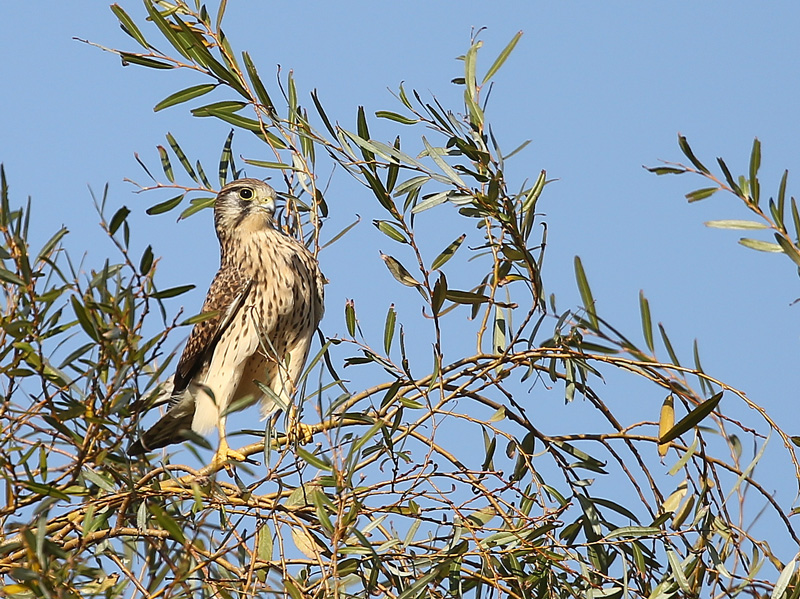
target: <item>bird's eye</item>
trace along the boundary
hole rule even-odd
[[[240,190],[239,191],[239,196],[241,199],[248,200],[252,199],[254,194],[253,195],[253,190],[249,188],[244,188]]]

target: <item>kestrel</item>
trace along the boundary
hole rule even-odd
[[[302,243],[278,230],[274,225],[275,191],[263,181],[245,178],[227,184],[219,193],[214,204],[214,222],[220,246],[220,267],[209,288],[202,311],[212,315],[194,326],[176,369],[168,408],[162,418],[129,447],[128,454],[133,456],[185,440],[184,432],[190,429],[201,436],[219,428],[219,444],[214,463],[246,459],[228,447],[225,428],[227,408],[237,400],[247,398],[259,399],[262,417],[268,417],[282,407],[289,406],[308,354],[313,335],[323,315],[323,278],[315,258]]]

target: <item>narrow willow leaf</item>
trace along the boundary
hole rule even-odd
[[[640,302],[640,309],[643,333],[647,346],[652,354],[655,351],[651,316],[649,302],[644,295],[643,291],[640,290],[639,298]]]
[[[165,511],[156,503],[149,503],[148,506],[149,510],[153,515],[161,528],[168,532],[171,537],[179,543],[183,545],[186,541],[185,536],[179,525],[174,519],[174,518]]]
[[[481,86],[485,85],[497,72],[503,65],[516,46],[523,33],[522,31],[518,31],[507,45],[501,52],[490,67],[483,79]]]
[[[140,44],[144,49],[149,49],[147,42],[135,23],[119,5],[115,3],[110,6],[110,8],[120,22],[120,26],[122,30]]]
[[[758,138],[754,138],[749,165],[749,176],[750,194],[753,201],[757,206],[760,198],[760,186],[757,175],[761,164],[761,145]]]
[[[295,171],[301,171],[301,168],[279,162],[257,160],[244,158],[244,162],[253,166],[261,168],[274,169],[286,170]]]
[[[182,201],[185,195],[186,194],[182,194],[168,200],[155,205],[147,209],[146,212],[148,215],[152,215],[161,214],[169,211],[173,209],[179,205]]]
[[[391,256],[381,253],[381,257],[392,275],[396,280],[404,285],[412,287],[421,287],[420,283],[415,279],[411,275],[400,262]]]
[[[622,538],[633,538],[645,536],[656,536],[662,534],[661,528],[653,527],[627,526],[618,528],[608,533],[605,538],[607,539]]]
[[[679,146],[681,150],[684,154],[692,163],[697,169],[706,174],[710,174],[710,171],[696,158],[689,145],[687,141],[685,136],[678,134],[678,140]]]
[[[677,167],[666,167],[663,166],[659,167],[643,167],[648,171],[657,175],[679,174],[683,174],[687,172],[686,169]]]
[[[747,220],[734,220],[718,220],[706,221],[704,225],[711,228],[744,230],[759,229],[765,229],[769,227],[765,224],[760,222]]]
[[[274,105],[263,84],[257,72],[257,70],[248,52],[243,52],[242,55],[247,72],[257,97],[264,107],[271,111],[274,111]]]
[[[450,193],[449,191],[444,191],[428,196],[427,196],[412,209],[412,214],[417,214],[446,202]]]
[[[574,268],[577,283],[584,306],[585,311],[594,330],[599,330],[599,322],[596,313],[595,306],[595,302],[579,256],[575,256],[574,261]]]
[[[173,171],[169,158],[168,154],[165,148],[159,145],[157,149],[159,153],[162,167],[162,169],[166,177],[171,183],[175,182]]]
[[[659,438],[661,438],[669,432],[674,426],[675,415],[674,410],[674,398],[671,393],[664,401],[661,408],[659,420]],[[659,456],[662,458],[666,456],[670,447],[670,442],[660,443],[659,442],[658,449]]]
[[[419,119],[413,119],[397,113],[389,111],[378,111],[374,114],[378,118],[382,118],[387,119],[398,122],[402,124],[410,125],[419,122]]]
[[[672,441],[698,424],[714,410],[719,403],[723,396],[723,392],[720,392],[703,402],[690,412],[668,431],[660,437],[659,442],[663,444]]]
[[[462,244],[466,237],[466,234],[462,234],[445,248],[434,260],[431,265],[431,269],[435,270],[440,268],[450,260]]]
[[[345,319],[347,330],[351,337],[355,337],[356,329],[356,318],[354,304],[353,300],[347,300],[345,307]]]
[[[484,295],[476,293],[456,290],[447,290],[445,295],[447,299],[457,304],[474,305],[480,304],[488,302],[490,298]]]
[[[122,224],[127,218],[131,211],[125,206],[118,209],[112,218],[109,225],[109,233],[113,236]]]
[[[190,162],[172,134],[168,132],[166,135],[167,141],[187,173],[195,182],[199,182],[197,176]]]
[[[385,323],[384,336],[384,347],[387,357],[390,353],[396,324],[396,312],[393,303],[387,312]]]
[[[260,527],[257,534],[257,541],[256,556],[258,560],[268,562],[272,560],[273,552],[273,537],[272,532],[268,524],[265,524]]]
[[[133,64],[149,68],[162,69],[169,69],[176,68],[172,64],[152,59],[132,53],[121,52],[120,55],[123,66],[128,66],[129,64]]]
[[[219,165],[219,173],[220,185],[223,186],[227,184],[228,180],[228,171],[229,165],[232,165],[232,152],[231,147],[234,134],[234,130],[232,129],[226,139],[221,153]]]
[[[782,599],[794,574],[796,566],[796,557],[788,562],[781,572],[778,579],[775,584],[771,597],[773,599]]]
[[[164,109],[178,104],[183,103],[208,93],[216,88],[218,84],[202,84],[181,90],[169,96],[157,104],[153,110],[157,112]]]
[[[142,275],[147,275],[150,271],[152,267],[154,257],[151,245],[148,245],[144,251],[142,257],[140,261],[140,265],[139,270]]]
[[[740,187],[735,180],[726,164],[722,158],[717,158],[717,162],[722,170],[728,184],[736,195],[743,197],[744,195]]]
[[[214,197],[202,197],[200,198],[195,198],[190,201],[190,206],[181,213],[178,220],[182,220],[202,210],[213,206],[215,199]]]
[[[800,253],[796,247],[793,244],[778,233],[775,233],[775,238],[779,245],[782,249],[796,265],[800,267]]]
[[[680,588],[686,594],[691,595],[692,591],[691,587],[685,574],[681,563],[676,553],[672,550],[668,548],[667,553],[668,561],[670,565],[673,577]]]
[[[438,149],[433,148],[424,136],[422,136],[422,141],[425,146],[427,155],[430,156],[440,169],[445,176],[454,184],[465,189],[467,186],[463,180],[449,164],[445,161],[437,150]]]
[[[183,294],[195,288],[195,285],[189,284],[188,285],[178,286],[170,288],[150,294],[150,297],[157,299],[163,299],[175,297]]]
[[[741,238],[738,243],[746,247],[756,250],[766,252],[773,252],[775,253],[784,252],[781,246],[777,244],[749,238]]]
[[[717,187],[710,187],[706,188],[701,188],[686,194],[685,197],[690,203],[702,200],[707,198],[715,193],[720,189]]]
[[[669,339],[665,329],[662,323],[659,323],[658,326],[662,340],[671,360],[674,365],[680,366],[680,363],[677,357],[677,355]]]
[[[407,244],[409,242],[404,233],[388,222],[384,220],[373,220],[373,223],[379,230],[390,238],[401,243]]]
[[[192,325],[209,320],[218,317],[220,313],[219,309],[214,311],[202,312],[201,313],[188,318],[181,322],[179,326],[187,326]]]

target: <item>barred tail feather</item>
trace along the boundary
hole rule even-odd
[[[139,439],[129,446],[127,452],[129,456],[135,456],[176,443],[186,440],[185,432],[190,431],[194,412],[179,414],[169,411],[160,420],[144,433]]]

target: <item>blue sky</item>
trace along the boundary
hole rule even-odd
[[[507,150],[530,138],[533,142],[509,166],[509,176],[519,181],[544,169],[557,181],[547,187],[539,205],[550,227],[545,284],[564,310],[579,302],[571,263],[576,254],[582,257],[602,317],[639,340],[638,292],[644,289],[656,320],[664,322],[680,355],[690,362],[692,339],[699,339],[705,371],[747,392],[793,434],[800,305],[789,305],[800,293],[796,269],[784,256],[757,253],[737,245],[738,232],[706,229],[704,220],[747,217],[744,209],[723,195],[689,206],[682,195],[706,183],[687,177],[656,177],[641,168],[662,159],[681,160],[675,137],[681,131],[706,163],[722,155],[735,174],[745,173],[753,137],[762,140],[762,195],[775,195],[783,168],[790,169],[789,192],[800,153],[797,107],[800,5],[792,2],[759,3],[509,2],[335,2],[265,3],[231,2],[226,30],[231,39],[251,52],[266,82],[277,64],[294,71],[303,98],[316,87],[329,114],[352,128],[358,104],[371,111],[399,108],[389,92],[401,82],[457,107],[460,91],[448,82],[463,68],[454,58],[467,49],[472,27],[486,27],[483,68],[519,29],[525,35],[497,79],[488,111],[496,135]],[[141,248],[153,242],[164,280],[173,284],[196,283],[199,289],[183,298],[189,311],[199,308],[203,291],[218,265],[209,214],[177,224],[172,217],[150,218],[143,213],[157,198],[136,196],[125,178],[144,179],[133,152],[156,167],[155,147],[170,130],[189,153],[215,164],[227,127],[192,117],[184,106],[154,114],[152,106],[177,89],[200,81],[134,67],[121,68],[117,57],[71,39],[75,36],[113,47],[134,48],[103,2],[51,3],[35,11],[27,3],[9,3],[0,10],[0,151],[15,202],[33,197],[34,229],[44,237],[64,222],[74,234],[67,247],[99,257],[110,248],[99,233],[87,185],[99,193],[108,182],[111,206],[126,204],[134,210],[134,240]],[[355,277],[386,277],[377,251],[354,262],[322,259],[329,280],[326,333],[343,332],[343,300],[356,296],[361,317],[379,328],[396,288],[359,287]],[[344,183],[339,197],[329,192],[344,223],[362,213],[361,234],[375,241],[368,191]],[[662,396],[612,379],[605,388],[611,401],[631,402],[655,420]],[[141,18],[141,4],[123,1],[122,7]],[[459,233],[455,229],[440,240],[442,247]],[[789,502],[795,487],[780,489]]]

